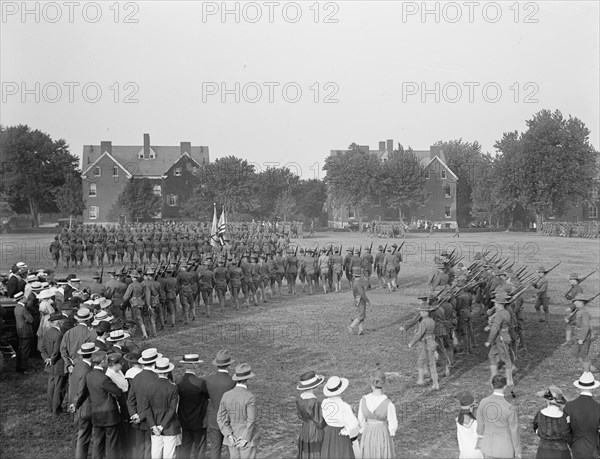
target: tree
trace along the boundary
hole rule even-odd
[[[569,205],[578,205],[590,199],[590,191],[598,188],[598,153],[589,142],[589,129],[578,119],[570,116],[566,120],[560,111],[541,110],[526,122],[528,129],[520,135],[516,133],[506,133],[500,141],[496,142],[495,148],[502,154],[505,166],[510,166],[514,172],[513,177],[504,177],[510,181],[519,202],[525,207],[535,212],[538,232],[541,228],[544,213],[560,214]]]
[[[301,180],[298,185],[294,190],[293,194],[297,204],[298,212],[306,218],[312,219],[315,218],[321,218],[323,214],[323,210],[327,199],[327,186],[324,181],[316,179],[310,179],[308,180]]]
[[[275,215],[279,216],[283,216],[283,221],[286,222],[288,217],[294,214],[296,207],[296,201],[292,194],[290,190],[285,190],[276,198],[275,203],[274,211]]]
[[[385,198],[390,207],[400,209],[407,207],[413,212],[419,207],[424,205],[428,201],[428,196],[424,189],[426,181],[423,167],[419,160],[414,154],[410,148],[406,152],[399,143],[398,149],[393,151],[389,156],[386,162],[382,164],[380,177],[382,189],[385,191]]]
[[[86,204],[83,195],[82,179],[78,172],[71,172],[67,177],[64,184],[56,189],[54,192],[54,198],[57,206],[63,217],[73,217],[82,214]]]
[[[458,179],[456,191],[457,209],[457,219],[462,226],[470,223],[472,216],[471,210],[472,204],[472,190],[474,182],[477,178],[475,171],[483,160],[483,156],[480,144],[476,141],[472,142],[465,142],[461,139],[448,141],[438,141],[434,145],[441,147],[445,157],[447,166],[457,175]]]
[[[472,185],[471,200],[471,216],[479,220],[485,220],[491,225],[492,215],[498,211],[499,200],[498,195],[498,186],[494,167],[494,158],[489,154],[484,156],[481,163],[474,171],[474,180]]]
[[[289,191],[293,192],[297,187],[301,179],[288,168],[277,168],[269,167],[263,172],[256,174],[255,180],[259,199],[259,205],[256,211],[257,217],[268,218],[275,212],[276,199],[283,193]]]
[[[49,135],[38,130],[31,130],[27,125],[19,125],[6,128],[0,127],[0,144],[2,172],[2,179],[0,183],[0,192],[5,193],[12,204],[26,203],[34,225],[39,226],[39,214],[41,210],[56,211],[55,190],[64,184],[68,176],[78,170],[79,159],[75,156],[70,154],[68,146],[63,138],[55,142]]]
[[[9,201],[8,196],[4,193],[0,193],[0,218],[3,220],[15,215],[15,212],[10,202]]]
[[[160,212],[162,200],[160,196],[154,194],[152,182],[146,178],[140,179],[133,179],[128,182],[118,198],[118,205],[127,212],[128,216],[131,221],[136,221],[136,219],[149,220],[155,215]]]

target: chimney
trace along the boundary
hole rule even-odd
[[[379,151],[382,152],[386,149],[386,145],[385,141],[380,141],[379,144]]]
[[[100,151],[100,155],[104,154],[104,152],[107,152],[112,155],[112,145],[111,141],[101,141]]]
[[[180,155],[184,155],[182,154],[187,153],[191,156],[191,142],[180,142]]]
[[[387,148],[386,148],[389,154],[390,153],[394,150],[394,144],[393,139],[388,139],[387,142]]]
[[[145,133],[144,136],[144,159],[149,159],[150,157],[150,137],[148,133]]]

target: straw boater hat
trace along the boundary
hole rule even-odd
[[[41,282],[37,281],[31,283],[31,287],[33,291],[38,291],[42,289],[42,286]]]
[[[90,342],[86,342],[82,344],[80,348],[77,352],[80,355],[86,355],[94,353],[99,351],[100,349],[99,347],[95,346],[95,343]]]
[[[129,334],[124,332],[122,329],[117,329],[119,330],[115,330],[111,331],[109,337],[105,340],[108,342],[116,342],[129,338],[130,336]]]
[[[233,381],[244,381],[251,378],[255,377],[255,375],[252,371],[250,365],[246,363],[242,363],[237,365],[235,374],[231,377]]]
[[[48,290],[44,290],[37,295],[37,298],[40,300],[52,298],[54,295],[55,297],[55,293],[47,289]]]
[[[194,364],[203,363],[203,359],[201,361],[198,354],[186,354],[183,356],[183,360],[180,360],[179,363],[190,364]]]
[[[37,275],[31,274],[27,276],[25,280],[26,280],[27,283],[37,281],[38,279]]]
[[[155,348],[149,348],[142,351],[141,356],[138,361],[140,363],[145,365],[157,362],[158,359],[162,358],[162,354],[158,353],[157,349]]]
[[[600,382],[595,379],[592,373],[588,371],[583,373],[579,380],[574,382],[574,386],[580,389],[587,390],[594,389],[600,387]]]
[[[312,370],[305,373],[300,376],[300,382],[297,387],[297,390],[308,390],[313,389],[317,387],[322,384],[325,378],[321,375],[318,375]]]
[[[234,363],[236,361],[231,359],[230,355],[228,350],[219,350],[216,357],[213,361],[213,365],[218,366],[228,366]]]
[[[104,321],[108,321],[109,322],[114,319],[113,317],[108,314],[105,310],[102,310],[94,317],[94,321],[92,322],[92,326],[97,326],[100,322]]]
[[[345,391],[349,384],[349,380],[345,378],[341,378],[337,376],[333,376],[328,379],[326,384],[323,389],[324,396],[330,397],[340,395]]]
[[[94,317],[93,316],[89,309],[85,308],[80,308],[77,312],[75,316],[75,319],[80,322],[86,321],[91,319]]]
[[[27,268],[27,267],[26,263],[22,262],[18,262],[17,264],[16,262],[16,266],[20,269]]]
[[[536,395],[545,399],[551,403],[560,405],[564,405],[568,401],[564,397],[563,393],[561,389],[555,386],[550,386],[545,390],[536,392]]]
[[[156,373],[162,374],[163,373],[167,373],[171,372],[174,368],[174,364],[170,363],[170,362],[168,358],[160,358],[156,360],[155,368],[152,370]]]
[[[18,300],[22,299],[24,295],[23,292],[17,292],[13,297],[14,299],[18,301]]]

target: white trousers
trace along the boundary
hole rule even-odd
[[[175,458],[175,455],[177,443],[177,436],[167,436],[159,435],[161,436],[151,435],[151,459],[171,459]]]

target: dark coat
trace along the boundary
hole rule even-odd
[[[564,409],[565,414],[570,417],[570,424],[573,436],[571,447],[573,459],[585,459],[599,457],[598,440],[599,436],[598,431],[600,427],[600,406],[591,396],[581,395],[579,397],[567,403]]]
[[[46,365],[44,371],[50,374],[59,375],[65,374],[64,362],[60,350],[60,346],[63,335],[60,330],[54,327],[51,327],[46,331],[40,344],[41,347],[40,351],[43,359],[51,358],[51,365]]]
[[[148,388],[148,393],[145,399],[145,410],[149,427],[158,426],[164,427],[161,435],[168,436],[177,435],[181,433],[181,429],[177,413],[179,398],[177,386],[166,378],[157,378]]]
[[[177,385],[179,396],[179,411],[178,409],[179,420],[182,428],[188,430],[198,431],[205,427],[205,421],[209,397],[205,380],[189,373],[185,373],[180,381]]]
[[[218,372],[212,375],[211,375],[206,378],[206,385],[210,400],[208,405],[206,418],[207,422],[207,427],[217,429],[219,428],[217,421],[217,413],[224,393],[234,388],[236,384],[228,373],[222,372]]]
[[[86,375],[82,392],[79,395],[75,406],[78,409],[89,396],[91,404],[91,418],[93,426],[106,427],[113,426],[120,423],[120,414],[117,402],[117,398],[122,395],[122,391],[110,378],[105,375],[104,371],[94,367],[91,372]]]
[[[138,414],[140,418],[140,424],[132,424],[133,427],[142,430],[149,430],[151,426],[148,425],[146,412],[145,411],[146,403],[145,401],[149,392],[149,388],[158,378],[157,374],[150,370],[144,369],[131,380],[127,399],[127,405],[130,415]]]

